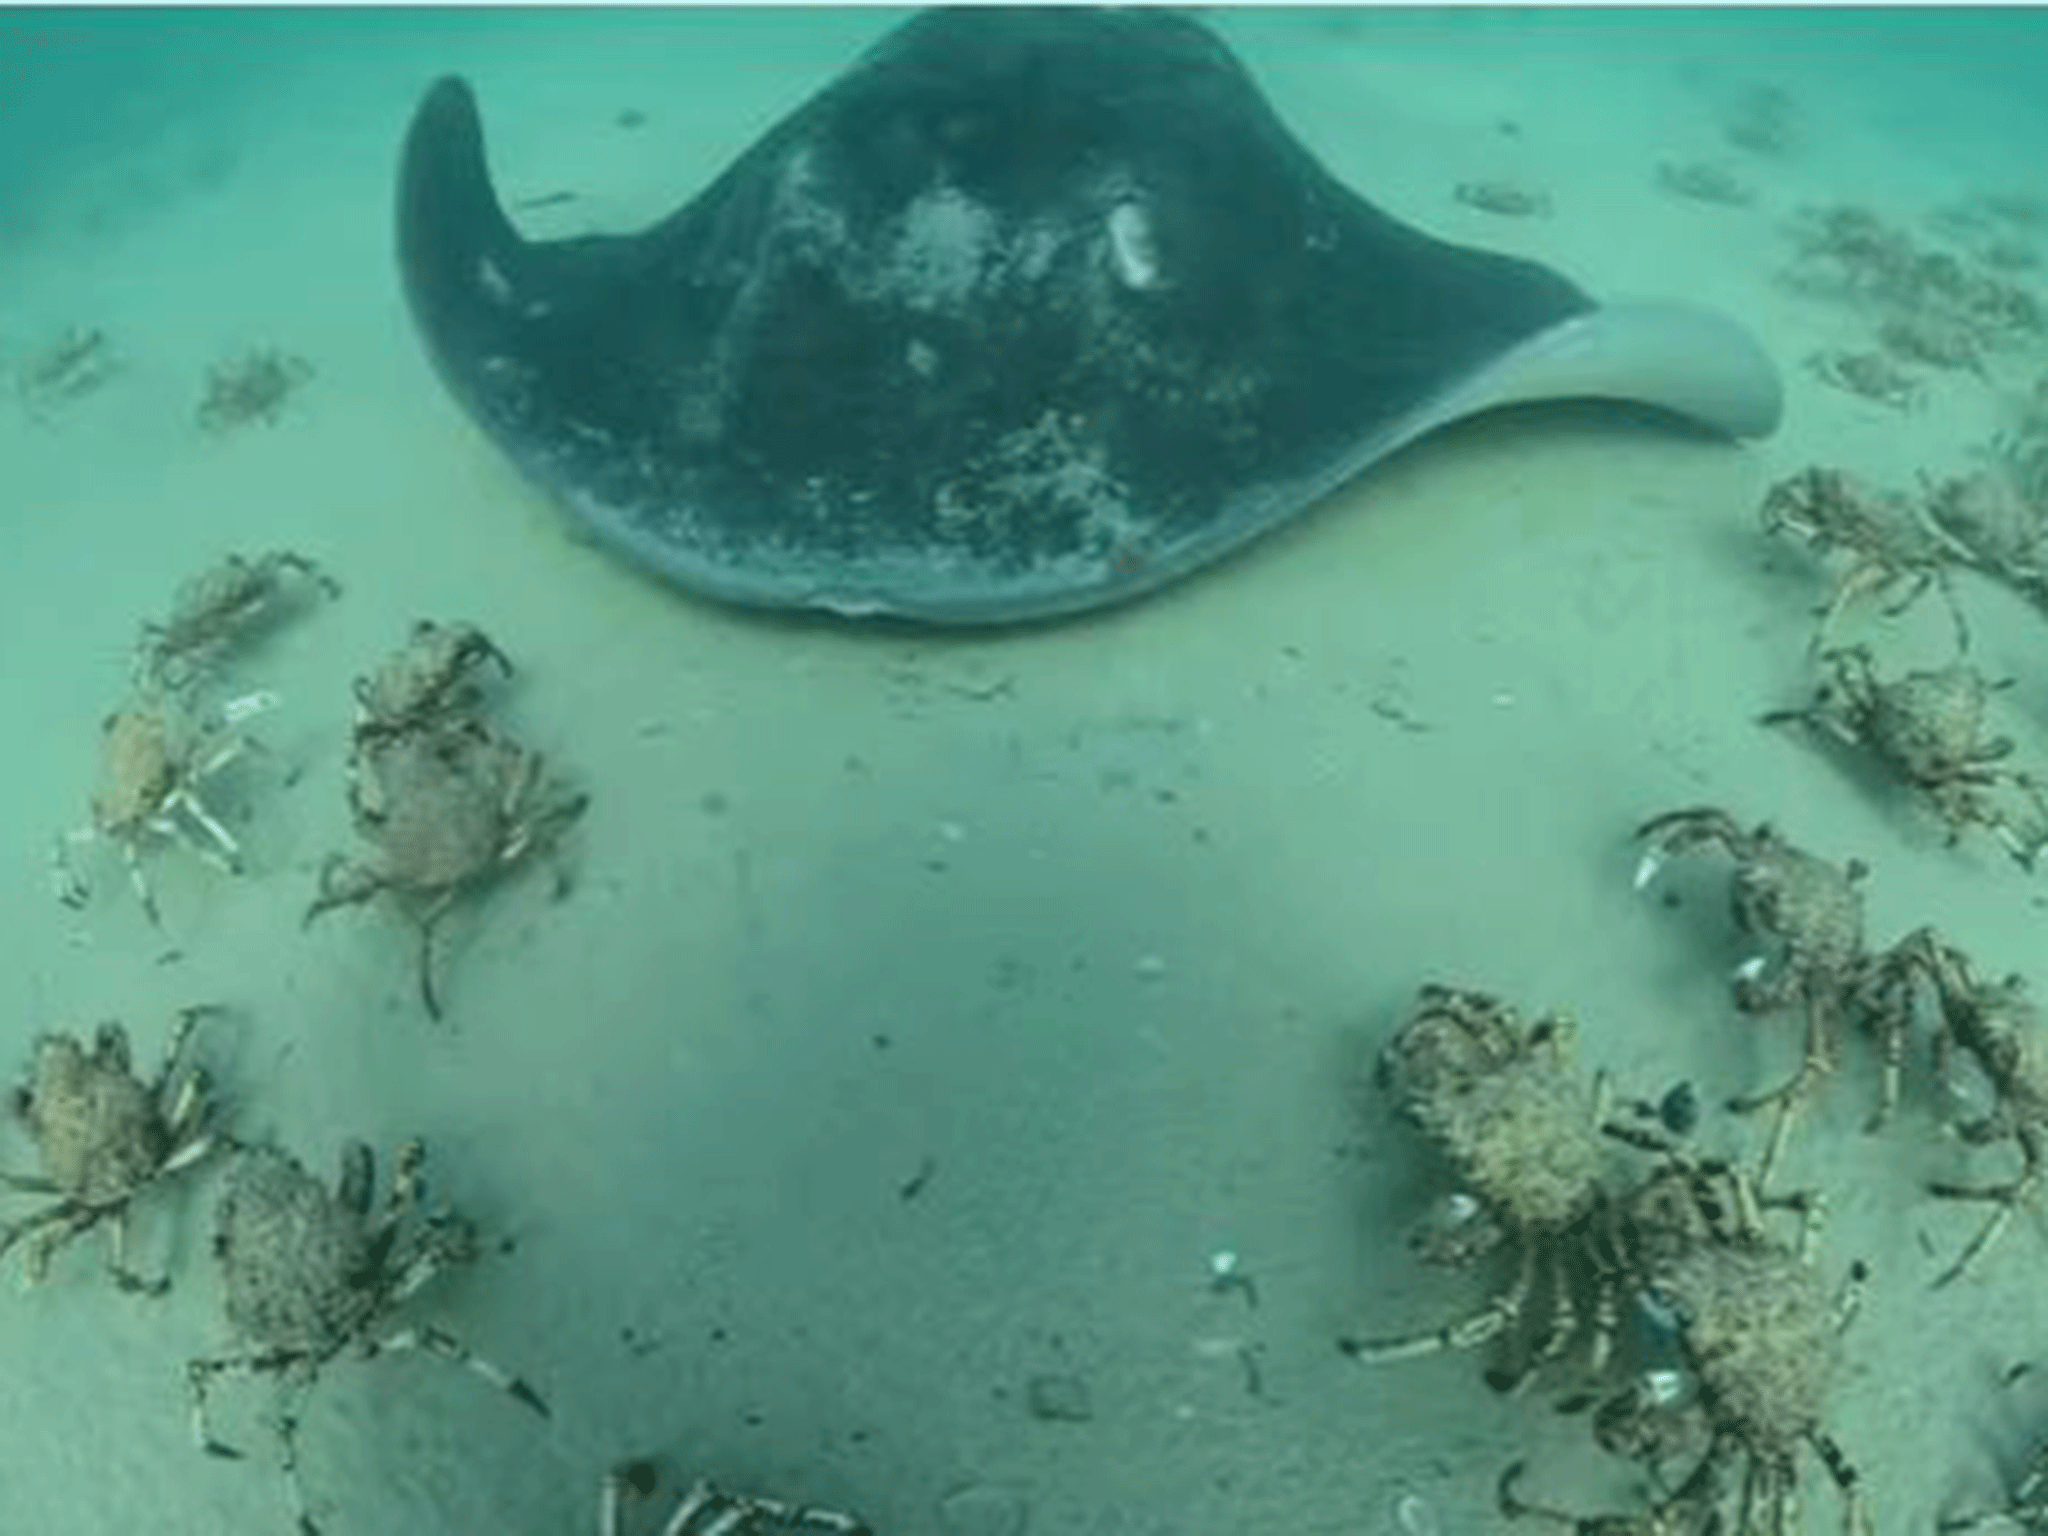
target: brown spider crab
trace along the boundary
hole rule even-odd
[[[1988,681],[1975,667],[1959,662],[1883,678],[1868,647],[1854,646],[1826,651],[1819,657],[1826,674],[1810,705],[1765,713],[1762,724],[1802,723],[1869,754],[1912,788],[1946,825],[1948,843],[1953,846],[1967,827],[1981,826],[1998,838],[2017,863],[2030,870],[2048,835],[2048,794],[2035,774],[2006,764],[2016,748],[2012,738],[1987,733],[1990,696],[2011,686],[2014,679]],[[2030,816],[2023,821],[2001,803],[1995,792],[2008,787],[2024,796]]]
[[[1879,328],[1880,344],[1893,356],[1907,362],[1945,369],[1967,371],[1984,377],[1985,367],[1977,341],[1968,329],[1958,323],[1921,313],[1905,312],[1888,317]]]
[[[2021,491],[2008,469],[1983,469],[1937,481],[1925,478],[1921,517],[1930,532],[1944,544],[1954,558],[2005,584],[2037,603],[2048,602],[2048,516],[2048,511]]]
[[[682,1496],[661,1527],[661,1536],[770,1536],[779,1532],[820,1531],[842,1536],[870,1536],[870,1528],[855,1515],[767,1496],[731,1494],[699,1478]],[[601,1484],[598,1526],[599,1536],[625,1536],[624,1506],[628,1498],[643,1499],[652,1495],[655,1483],[654,1470],[647,1462],[633,1462],[611,1470]]]
[[[233,553],[183,582],[174,594],[170,611],[163,619],[145,622],[137,655],[137,682],[146,689],[184,689],[198,680],[224,652],[296,609],[310,587],[330,599],[340,595],[340,584],[308,557],[289,550],[274,550],[253,558]]]
[[[315,375],[312,363],[300,356],[273,348],[259,348],[212,364],[207,371],[202,397],[194,415],[198,427],[217,437],[250,424],[274,425],[288,401]]]
[[[1859,976],[1845,994],[1848,1010],[1875,1041],[1880,1060],[1880,1088],[1878,1102],[1864,1127],[1873,1134],[1884,1127],[1898,1106],[1906,1051],[1919,1010],[1918,1001],[1922,982],[1930,976],[1927,945],[1932,931],[1923,929],[1910,933],[1886,950],[1865,956]]]
[[[1823,1284],[1812,1262],[1820,1205],[1810,1194],[1764,1198],[1746,1175],[1721,1163],[1695,1160],[1667,1146],[1667,1166],[1623,1203],[1619,1254],[1638,1297],[1666,1321],[1675,1350],[1673,1365],[1637,1373],[1594,1417],[1604,1445],[1648,1464],[1658,1486],[1673,1486],[1662,1467],[1670,1459],[1689,1459],[1692,1466],[1669,1493],[1640,1516],[1604,1516],[1576,1522],[1563,1512],[1514,1502],[1513,1483],[1503,1478],[1503,1507],[1514,1513],[1539,1513],[1601,1536],[1643,1536],[1729,1530],[1736,1536],[1779,1536],[1796,1528],[1799,1460],[1803,1449],[1813,1450],[1844,1499],[1844,1533],[1867,1536],[1872,1528],[1856,1471],[1822,1424],[1826,1398],[1841,1361],[1841,1335],[1856,1313],[1867,1271],[1856,1262],[1836,1289]],[[1767,1234],[1762,1213],[1775,1207],[1800,1216],[1798,1241],[1789,1245]],[[1722,1520],[1722,1507],[1739,1465],[1740,1510],[1732,1526]]]
[[[1983,979],[1967,956],[1927,928],[1920,928],[1894,947],[1903,986],[1916,975],[1930,986],[1938,1009],[1933,1054],[1936,1071],[1951,1103],[1966,1103],[1955,1065],[1958,1052],[1973,1063],[1993,1099],[1988,1112],[1954,1123],[1955,1134],[1969,1146],[1987,1146],[2011,1141],[2020,1156],[2020,1169],[2013,1179],[1985,1186],[1937,1182],[1928,1187],[1938,1198],[1990,1203],[1995,1209],[1954,1262],[1935,1281],[1944,1286],[1964,1275],[2003,1232],[2016,1210],[2032,1198],[2048,1175],[2048,1038],[2026,980],[2015,972],[1995,981]],[[1908,1017],[1909,997],[1899,1013]]]
[[[1708,161],[1674,162],[1666,161],[1659,164],[1655,171],[1655,183],[1664,191],[1696,201],[1730,207],[1745,207],[1755,201],[1755,191],[1725,165]]]
[[[423,618],[416,623],[407,643],[373,673],[355,680],[358,715],[355,731],[358,744],[424,730],[473,711],[482,702],[482,690],[474,675],[488,662],[506,679],[514,672],[509,658],[483,631],[467,623],[440,624]]]
[[[239,1150],[218,1208],[213,1248],[222,1276],[227,1320],[242,1348],[187,1363],[192,1430],[199,1447],[211,1455],[239,1459],[241,1452],[217,1439],[209,1424],[209,1389],[224,1374],[279,1376],[291,1403],[276,1418],[284,1472],[300,1533],[317,1533],[299,1478],[296,1439],[303,1403],[326,1366],[345,1353],[364,1359],[417,1350],[465,1368],[543,1418],[550,1410],[530,1385],[471,1351],[447,1331],[430,1323],[388,1328],[396,1311],[444,1271],[475,1259],[478,1237],[469,1223],[453,1212],[422,1210],[424,1147],[416,1140],[401,1146],[382,1208],[376,1208],[373,1155],[364,1143],[351,1141],[344,1147],[337,1184],[330,1190],[280,1147],[259,1144]]]
[[[1918,274],[1924,256],[1921,248],[1906,232],[1866,207],[1852,204],[1835,204],[1800,208],[1790,231],[1795,247],[1793,266],[1784,276],[1796,289],[1836,296],[1898,302],[1910,299],[1922,289]]]
[[[182,1011],[172,1030],[161,1067],[147,1084],[133,1075],[128,1035],[118,1022],[101,1024],[90,1049],[72,1033],[54,1032],[39,1039],[30,1080],[15,1091],[14,1108],[36,1143],[41,1170],[36,1176],[0,1174],[0,1184],[15,1191],[54,1197],[52,1202],[25,1219],[0,1225],[0,1254],[31,1238],[24,1262],[30,1282],[41,1282],[56,1251],[100,1223],[108,1223],[108,1271],[121,1290],[156,1295],[169,1289],[168,1277],[144,1278],[129,1266],[126,1256],[128,1218],[133,1202],[152,1186],[199,1163],[217,1147],[204,1074],[186,1060],[196,1023],[214,1009],[197,1005]]]
[[[1811,466],[1772,485],[1760,509],[1765,532],[1795,536],[1818,558],[1843,553],[1849,562],[1836,580],[1830,597],[1818,610],[1811,651],[1826,649],[1836,624],[1850,603],[1865,595],[1880,596],[1902,588],[1902,595],[1882,609],[1888,617],[1904,612],[1931,587],[1939,592],[1948,610],[1961,651],[1969,649],[1969,629],[1953,589],[1948,568],[1957,554],[1953,540],[1925,521],[1908,497],[1871,487],[1844,470]]]
[[[123,363],[102,329],[75,325],[68,328],[20,371],[16,383],[22,402],[32,416],[47,421],[55,412],[97,393],[122,371]]]
[[[307,924],[331,909],[364,903],[388,891],[408,908],[417,925],[419,985],[425,1008],[437,1020],[442,1012],[434,965],[434,944],[438,926],[462,898],[477,894],[536,854],[548,854],[588,807],[588,795],[569,791],[545,775],[543,757],[476,719],[460,717],[396,734],[376,734],[358,740],[349,793],[356,832],[375,849],[368,862],[334,854],[322,868],[318,893],[304,916]]]
[[[1899,412],[1918,411],[1925,403],[1925,388],[1917,378],[1897,366],[1885,353],[1874,351],[1857,352],[1837,349],[1811,353],[1805,361],[1808,372],[1834,389]]]
[[[1377,1080],[1399,1097],[1401,1112],[1447,1157],[1458,1186],[1410,1240],[1424,1262],[1462,1268],[1505,1246],[1516,1264],[1510,1283],[1479,1310],[1434,1328],[1390,1337],[1344,1340],[1344,1352],[1368,1364],[1508,1340],[1515,1346],[1486,1378],[1499,1391],[1515,1390],[1584,1335],[1595,1372],[1611,1348],[1617,1299],[1597,1254],[1606,1204],[1601,1177],[1611,1146],[1603,1131],[1607,1096],[1604,1078],[1588,1082],[1572,1065],[1569,1021],[1550,1015],[1525,1026],[1512,1007],[1486,994],[1429,984],[1422,989],[1415,1010],[1379,1059]],[[1527,1312],[1546,1305],[1549,1315],[1527,1340],[1515,1339]],[[1590,1296],[1590,1321],[1579,1310]]]
[[[1719,114],[1723,136],[1730,145],[1757,155],[1779,159],[1791,151],[1800,138],[1800,110],[1794,98],[1784,88],[1768,83],[1755,83],[1742,87]]]
[[[1795,1075],[1776,1088],[1730,1103],[1738,1113],[1775,1105],[1778,1111],[1759,1166],[1758,1181],[1767,1182],[1783,1151],[1795,1114],[1835,1068],[1840,1020],[1862,977],[1866,959],[1862,884],[1869,870],[1859,859],[1836,864],[1792,844],[1767,823],[1746,831],[1726,811],[1696,806],[1659,815],[1639,826],[1636,836],[1647,844],[1634,879],[1638,890],[1648,885],[1671,858],[1707,847],[1718,848],[1735,862],[1730,888],[1734,922],[1745,937],[1764,947],[1736,968],[1733,985],[1737,1006],[1749,1013],[1770,1012],[1797,1001],[1804,1008],[1806,1032],[1803,1060]]]
[[[99,787],[93,797],[91,823],[58,838],[53,865],[61,901],[81,908],[91,890],[72,856],[82,846],[99,838],[117,845],[126,864],[132,886],[151,924],[160,926],[161,916],[143,860],[152,847],[169,842],[182,845],[225,874],[242,873],[241,846],[204,797],[206,783],[239,759],[251,744],[229,727],[275,705],[274,695],[258,693],[231,700],[217,709],[198,712],[172,696],[141,696],[106,717],[102,726]]]

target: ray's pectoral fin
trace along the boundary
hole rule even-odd
[[[403,144],[397,188],[398,257],[406,293],[420,327],[444,370],[453,345],[472,350],[509,340],[519,309],[518,285],[529,279],[529,246],[512,226],[491,185],[477,105],[469,85],[456,77],[443,77],[434,83],[416,111]]]
[[[1507,405],[1567,399],[1609,400],[1637,404],[1736,439],[1766,436],[1775,431],[1783,414],[1782,386],[1772,360],[1741,326],[1716,312],[1682,302],[1632,301],[1602,305],[1548,328],[1512,348],[1448,390],[1421,415],[1415,436],[1429,427]]]
[[[538,241],[523,238],[508,216],[491,180],[476,99],[467,81],[451,76],[436,80],[417,109],[402,145],[397,190],[398,259],[402,284],[418,332],[444,384],[509,447],[538,424],[575,414],[574,404],[596,378],[621,369],[620,334],[610,315],[634,301],[632,242],[612,235]]]

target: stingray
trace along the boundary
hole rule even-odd
[[[1390,216],[1334,177],[1285,126],[1231,50],[1200,21],[1164,10],[973,8],[924,11],[886,34],[665,219],[635,233],[530,239],[513,226],[492,183],[474,90],[452,75],[427,89],[403,142],[396,200],[398,266],[416,330],[447,389],[506,455],[606,545],[691,591],[736,604],[986,625],[1094,610],[1159,588],[1300,517],[1328,493],[1426,432],[1507,404],[1580,398],[1625,402],[1735,439],[1769,433],[1781,411],[1773,364],[1733,320],[1680,302],[1601,303],[1543,264],[1437,239]]]

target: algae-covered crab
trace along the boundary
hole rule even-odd
[[[372,850],[366,858],[333,855],[322,869],[318,891],[304,916],[307,923],[338,907],[361,904],[387,894],[404,906],[417,926],[419,987],[427,1012],[438,1019],[443,1009],[435,970],[437,928],[464,898],[474,896],[536,855],[549,852],[589,806],[588,795],[567,789],[548,775],[542,756],[474,718],[462,717],[414,730],[359,737],[350,794],[355,828]]]

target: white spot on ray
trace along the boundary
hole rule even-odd
[[[1161,259],[1152,218],[1143,205],[1134,201],[1123,201],[1111,209],[1106,220],[1112,263],[1120,280],[1129,288],[1143,290],[1158,287],[1162,279]]]

